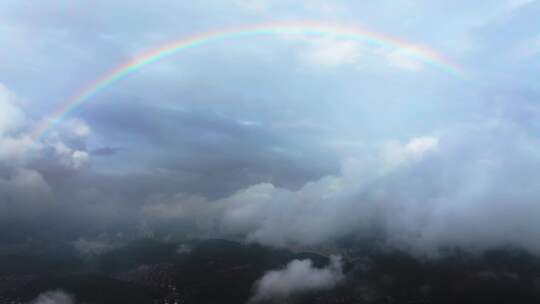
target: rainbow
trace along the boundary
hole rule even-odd
[[[56,124],[64,119],[76,108],[118,81],[146,66],[183,51],[204,45],[230,39],[239,39],[252,36],[267,35],[292,35],[315,36],[328,36],[337,39],[357,41],[382,48],[401,51],[413,59],[459,78],[464,75],[463,70],[457,65],[431,49],[391,37],[382,35],[359,28],[339,25],[309,22],[281,23],[260,24],[205,32],[171,42],[149,50],[117,66],[81,89],[60,105],[48,118],[43,120],[32,132],[33,138],[38,139]]]

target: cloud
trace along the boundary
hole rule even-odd
[[[39,147],[39,143],[37,143],[28,135],[24,133],[24,128],[29,126],[29,120],[21,109],[17,96],[4,85],[0,82],[0,161],[12,161],[25,159],[29,152]]]
[[[294,260],[288,264],[283,269],[270,271],[264,274],[255,284],[255,293],[250,302],[255,302],[273,299],[282,299],[298,293],[328,289],[332,288],[344,279],[341,257],[333,256],[330,259],[330,265],[324,268],[315,268],[311,260]]]
[[[359,63],[364,51],[362,46],[357,42],[349,40],[344,40],[329,38],[310,39],[310,46],[303,55],[303,58],[308,64],[326,67],[335,67],[343,65],[355,65]]]
[[[234,235],[244,235],[248,240],[276,246],[301,245],[314,245],[323,243],[357,230],[369,229],[369,223],[379,207],[377,203],[367,201],[370,194],[366,193],[368,197],[362,197],[363,193],[369,190],[369,185],[408,166],[413,166],[427,156],[437,145],[439,139],[428,137],[417,137],[402,145],[395,143],[382,145],[378,152],[380,156],[366,165],[360,162],[350,161],[344,163],[341,175],[328,176],[306,184],[296,191],[280,188],[268,183],[251,186],[215,203],[222,208],[221,222],[224,233]],[[359,175],[357,170],[362,170],[364,175]]]
[[[455,246],[470,250],[482,250],[496,246],[509,245],[524,247],[535,252],[540,252],[540,244],[537,232],[540,228],[536,219],[540,210],[534,207],[535,197],[540,194],[536,176],[540,163],[536,155],[540,150],[540,144],[510,123],[463,128],[435,137],[417,137],[402,145],[391,144],[395,148],[389,162],[387,143],[378,148],[377,157],[367,158],[357,156],[358,160],[344,162],[341,174],[322,178],[306,184],[296,191],[280,188],[268,183],[250,186],[228,197],[209,204],[214,207],[212,213],[202,213],[207,217],[214,216],[220,224],[222,235],[243,236],[247,240],[275,246],[302,245],[317,245],[353,234],[357,237],[377,236],[387,244],[422,254],[436,254],[438,249],[445,246]]]
[[[89,125],[83,120],[78,118],[75,118],[68,121],[68,128],[70,129],[73,134],[79,137],[86,137],[90,135],[92,131]]]
[[[417,60],[411,58],[407,51],[399,50],[394,50],[392,51],[387,51],[386,56],[388,63],[390,66],[411,71],[419,71],[423,69],[423,65]]]
[[[187,254],[191,253],[193,251],[192,247],[186,244],[181,244],[177,247],[176,252],[176,253],[180,255]]]
[[[38,219],[44,210],[50,208],[54,197],[51,188],[40,173],[34,170],[28,169],[23,169],[19,168],[12,172],[8,178],[0,178],[0,218],[11,218]]]
[[[57,131],[47,137],[41,138],[36,138],[31,133],[33,127],[35,122],[25,115],[22,109],[18,98],[14,92],[10,91],[7,87],[0,83],[0,163],[7,164],[13,166],[24,166],[32,160],[41,158],[45,156],[48,149],[53,149],[60,162],[69,168],[78,169],[87,164],[89,160],[89,154],[85,151],[70,147],[66,140],[72,135],[83,138],[89,135],[91,131],[87,124],[83,121],[79,119],[70,120],[66,129]]]
[[[427,136],[413,138],[403,146],[400,142],[392,141],[385,143],[382,151],[385,162],[385,166],[390,168],[408,161],[421,159],[425,154],[436,149],[439,143],[439,138]]]
[[[9,137],[0,137],[0,161],[19,161],[26,158],[31,152],[40,148],[40,143],[36,143],[34,139],[26,135],[21,136]]]
[[[97,238],[93,239],[84,238],[82,237],[76,240],[73,245],[78,254],[84,257],[91,257],[104,254],[114,249],[118,248],[122,246],[122,240],[115,238],[111,238],[106,235],[102,235]]]
[[[525,60],[538,54],[538,33],[534,24],[540,8],[537,0],[461,2],[342,1],[328,5],[312,1],[238,1],[234,5],[212,1],[156,4],[101,1],[63,5],[35,4],[31,10],[21,1],[0,1],[1,31],[0,44],[11,46],[0,50],[1,78],[10,88],[0,84],[0,206],[2,219],[33,219],[32,224],[48,229],[8,229],[25,234],[22,240],[47,232],[53,237],[66,238],[91,251],[102,245],[92,242],[100,232],[135,231],[143,228],[168,234],[206,231],[205,235],[224,235],[275,246],[323,244],[342,237],[376,235],[389,244],[416,251],[429,251],[445,245],[479,249],[506,244],[520,245],[540,253],[537,198],[540,194],[538,137],[540,133],[536,60]],[[355,24],[361,19],[367,29],[398,39],[425,44],[480,77],[468,82],[450,77],[412,60],[406,52],[383,50],[345,39],[309,39],[292,41],[264,35],[223,41],[171,56],[154,65],[161,75],[148,68],[116,83],[70,113],[70,117],[37,141],[28,134],[61,100],[139,51],[209,30],[255,23],[286,21],[323,20],[330,23]],[[126,22],[118,22],[117,11],[122,11]],[[400,73],[399,68],[423,73]],[[98,9],[103,15],[87,14]],[[398,69],[381,68],[381,63]]]
[[[93,150],[92,150],[90,154],[94,156],[101,156],[103,157],[112,156],[118,153],[122,150],[122,148],[116,147],[101,147]]]
[[[425,66],[417,59],[412,57],[409,50],[377,48],[352,40],[333,38],[312,38],[303,40],[307,41],[309,46],[302,50],[301,55],[304,62],[309,65],[331,68],[342,66],[367,67],[376,67],[371,64],[377,61],[380,56],[387,65],[394,68],[416,72],[422,71]]]
[[[439,142],[439,139],[435,137],[420,137],[416,138],[412,138],[410,142],[405,145],[405,151],[416,157],[420,157],[424,154],[436,148]]]
[[[24,114],[21,110],[17,104],[17,99],[14,93],[10,91],[7,87],[0,83],[0,136],[5,136],[9,133],[15,131],[15,129],[22,126],[26,119]]]
[[[197,215],[197,213],[201,207],[208,207],[207,201],[204,197],[187,195],[183,193],[173,195],[175,197],[163,197],[163,195],[159,195],[151,196],[141,208],[141,217],[148,222],[162,222],[184,220]]]
[[[78,150],[73,149],[67,146],[65,143],[59,141],[54,144],[54,150],[60,161],[64,165],[69,168],[75,169],[79,169],[87,164],[90,158],[88,153],[86,151]]]
[[[74,297],[69,294],[65,292],[60,290],[55,290],[57,291],[48,291],[41,294],[35,299],[30,303],[32,304],[74,304],[75,302]]]

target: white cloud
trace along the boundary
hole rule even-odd
[[[59,158],[62,164],[69,168],[76,169],[80,169],[88,163],[89,159],[89,154],[85,151],[79,150],[75,150],[69,147],[61,141],[57,141],[53,146],[56,154]]]
[[[386,52],[386,57],[389,64],[391,66],[402,69],[413,71],[419,71],[423,69],[423,64],[416,60],[409,55],[407,51],[401,50],[395,50]]]
[[[78,169],[82,167],[88,163],[89,159],[89,155],[86,151],[82,151],[79,150],[75,151],[74,151],[72,155],[72,162],[73,168]]]
[[[26,119],[24,114],[21,110],[17,105],[16,97],[14,93],[10,91],[7,87],[0,83],[0,137],[6,136],[6,133],[11,132],[20,127],[24,124]]]
[[[68,127],[74,135],[84,138],[91,134],[91,129],[88,124],[84,121],[80,119],[71,119],[68,124]]]
[[[89,160],[89,156],[87,152],[70,148],[62,141],[61,136],[57,134],[51,138],[44,142],[33,137],[30,133],[34,123],[26,116],[20,107],[15,94],[2,84],[0,82],[0,160],[11,166],[18,165],[22,165],[33,157],[39,157],[41,152],[43,152],[45,147],[52,147],[63,164],[74,169],[78,169],[87,164]],[[69,121],[69,131],[79,137],[85,137],[89,135],[91,131],[87,124],[81,120],[76,119]]]
[[[425,154],[436,149],[439,143],[439,138],[426,136],[424,137],[420,137],[412,138],[409,142],[404,145],[396,141],[390,141],[385,144],[383,148],[383,157],[385,161],[385,165],[391,170],[395,166],[403,164],[407,162],[421,159]]]
[[[327,67],[335,67],[343,65],[353,65],[358,64],[364,52],[363,48],[358,42],[350,40],[344,40],[332,38],[319,38],[315,39],[310,39],[310,46],[305,51],[303,58],[309,65],[317,65]]]
[[[433,137],[418,137],[410,140],[405,147],[406,151],[416,157],[419,157],[432,150],[437,147],[439,142],[439,138]]]
[[[368,65],[375,57],[382,57],[390,67],[412,71],[421,71],[425,66],[418,60],[411,56],[410,51],[403,49],[388,50],[388,49],[368,47],[364,46],[358,41],[328,37],[318,38],[303,39],[309,43],[309,46],[303,49],[302,58],[306,64],[325,67],[336,67],[346,65],[350,65],[359,67]]]
[[[31,133],[35,123],[27,117],[19,105],[18,99],[16,95],[6,87],[0,83],[0,162],[11,167],[23,167],[27,165],[30,160],[45,157],[47,149],[52,149],[57,157],[57,161],[69,168],[76,169],[80,169],[88,164],[91,156],[85,151],[72,148],[66,144],[64,137],[70,138],[74,135],[80,139],[84,139],[91,133],[91,129],[83,120],[77,119],[72,119],[66,123],[67,128],[60,130],[60,132],[54,132],[45,138],[39,139],[34,137]]]
[[[252,297],[251,302],[263,301],[273,299],[282,299],[295,294],[308,291],[330,289],[343,280],[344,276],[342,270],[342,262],[340,257],[332,256],[330,265],[325,268],[315,268],[311,260],[295,260],[289,263],[284,269],[271,271],[267,272],[264,276],[255,283],[255,295]]]
[[[6,87],[0,83],[0,161],[4,161],[11,164],[15,161],[25,160],[29,152],[37,149],[41,146],[28,135],[21,131],[28,126],[29,122],[27,118],[19,106],[16,95]]]
[[[48,291],[39,295],[38,297],[31,302],[31,304],[74,304],[75,302],[73,296],[65,292],[60,290],[55,290],[57,291]]]

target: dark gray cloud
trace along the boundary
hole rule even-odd
[[[211,112],[204,113],[158,109],[131,102],[128,106],[123,104],[96,111],[90,110],[85,115],[86,120],[97,126],[96,131],[107,133],[111,139],[118,138],[118,142],[125,146],[126,152],[115,157],[120,160],[127,153],[146,159],[145,165],[159,168],[171,176],[191,179],[177,185],[179,191],[196,192],[212,197],[225,194],[251,184],[265,181],[292,188],[300,187],[305,182],[336,171],[338,165],[336,155],[329,149],[321,147],[310,141],[309,134],[299,134],[292,140],[286,135],[290,133],[265,124],[235,119]],[[136,139],[129,142],[122,142],[126,138]],[[155,159],[147,159],[152,154]]]
[[[116,147],[100,147],[102,148],[97,148],[91,151],[91,155],[97,156],[101,156],[105,157],[107,156],[111,156],[120,152],[121,152],[122,148]]]

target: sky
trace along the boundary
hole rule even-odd
[[[448,245],[474,250],[512,244],[540,253],[540,145],[539,136],[540,2],[532,0],[426,1],[212,0],[192,1],[4,1],[0,3],[0,229],[0,242],[5,247],[42,239],[66,241],[82,251],[100,251],[129,238],[152,235],[163,237],[190,236],[227,237],[279,247],[324,245],[345,237],[363,238],[377,235],[384,244],[426,254]],[[218,39],[176,53],[151,63],[110,84],[60,116],[56,115],[73,97],[118,67],[162,46],[204,33],[265,24],[307,24],[372,33],[399,44],[387,46],[331,33],[323,35],[289,32]],[[416,52],[425,49],[445,63],[442,68]]]

